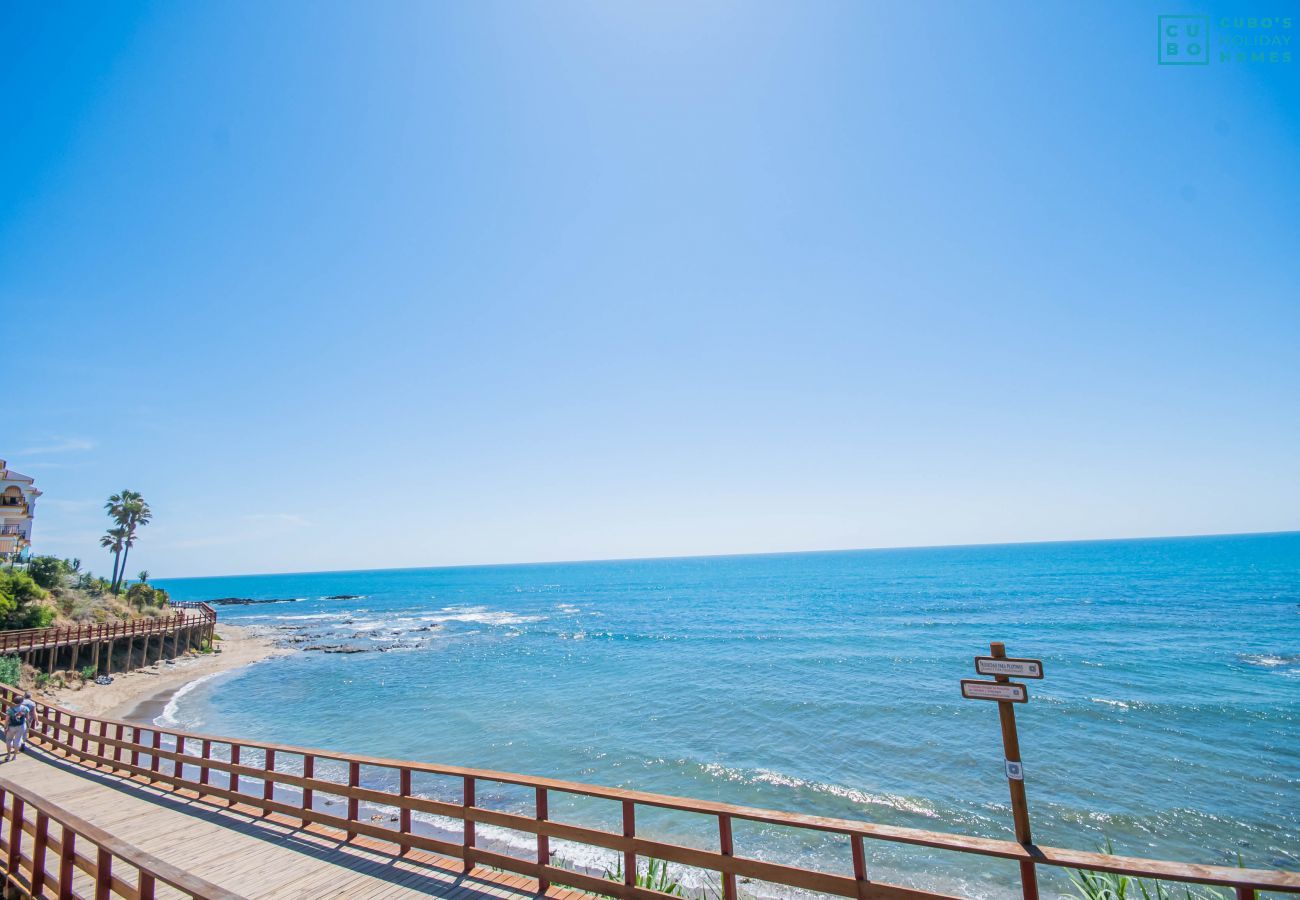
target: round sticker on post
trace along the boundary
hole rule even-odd
[[[1017,761],[1005,760],[1005,767],[1006,777],[1010,780],[1023,781],[1023,767],[1021,762]]]

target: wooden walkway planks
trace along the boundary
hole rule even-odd
[[[0,766],[0,774],[113,834],[125,835],[134,846],[231,891],[252,898],[374,898],[380,900],[434,896],[457,900],[519,900],[536,897],[536,882],[525,877],[478,868],[466,876],[461,862],[415,851],[403,859],[375,849],[364,839],[348,843],[327,834],[149,786],[140,781],[95,771],[37,750]],[[580,897],[575,892],[552,888],[548,898]]]

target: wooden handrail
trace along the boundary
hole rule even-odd
[[[36,649],[112,640],[119,638],[168,633],[181,629],[215,624],[216,612],[206,603],[177,602],[170,605],[183,611],[167,617],[71,627],[57,626],[41,629],[22,629],[0,632],[0,654]]]
[[[863,840],[884,841],[1029,863],[1235,888],[1241,898],[1261,890],[1300,894],[1300,873],[1193,864],[1105,854],[764,809],[505,772],[399,760],[201,734],[84,715],[40,703],[33,742],[60,755],[199,794],[343,832],[349,840],[359,835],[392,843],[400,854],[414,847],[531,876],[544,881],[622,898],[663,898],[660,894],[630,883],[622,885],[551,864],[548,838],[569,840],[624,854],[624,872],[634,871],[637,857],[652,857],[723,874],[724,900],[733,900],[737,876],[847,897],[927,898],[941,895],[868,880]],[[853,855],[853,876],[839,875],[737,855],[731,825],[735,819],[847,835]],[[717,817],[719,850],[702,850],[638,836],[635,809],[638,804]],[[622,828],[608,831],[549,819],[547,798],[552,792],[618,801],[624,810]],[[476,823],[495,825],[537,836],[536,859],[525,860],[481,848],[476,837]],[[486,782],[531,788],[536,798],[535,814],[525,815],[483,808],[476,803],[476,786]],[[418,773],[459,778],[464,786],[461,803],[436,800],[411,793],[411,777]],[[462,821],[464,830],[456,843],[413,832],[412,812],[430,813]],[[361,819],[360,803],[398,809],[397,828],[382,826]],[[396,775],[394,791],[365,785],[361,770],[383,770]],[[316,809],[312,798],[320,793],[345,798],[346,815]],[[342,763],[343,781],[316,775],[320,760]],[[298,803],[276,796],[277,785],[301,790]],[[285,763],[301,757],[301,775]],[[0,685],[0,694],[15,700],[18,693]],[[261,762],[248,763],[249,750],[261,756]],[[213,749],[226,750],[222,760]]]
[[[94,880],[97,896],[117,896],[153,900],[157,884],[164,884],[187,896],[207,900],[241,900],[240,896],[139,849],[10,780],[0,776],[0,866],[8,885],[34,897],[73,897],[72,881],[78,869]],[[119,862],[134,870],[134,882],[118,873]],[[24,847],[26,836],[31,836],[30,850]],[[87,845],[94,851],[88,854],[79,849]],[[50,829],[51,823],[59,825],[57,833]]]

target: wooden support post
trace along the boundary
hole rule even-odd
[[[152,750],[150,768],[151,772],[158,773],[160,769],[160,760],[157,752],[161,749],[161,732],[155,729],[153,732],[152,745]],[[151,782],[158,779],[150,778]]]
[[[720,854],[729,857],[734,856],[734,848],[731,817],[722,813],[719,817],[719,836]],[[737,880],[735,874],[723,871],[722,878],[724,900],[737,900]]]
[[[315,760],[314,756],[308,755],[304,755],[303,760],[303,778],[309,780],[314,779],[314,764]],[[304,787],[302,794],[302,807],[304,811],[311,810],[313,805],[313,798],[314,792],[312,788],[308,787]],[[308,823],[308,818],[301,818],[301,827],[307,827]]]
[[[95,869],[95,900],[110,900],[112,883],[112,855],[107,849],[98,848],[97,861]]]
[[[58,896],[59,900],[70,900],[74,896],[72,891],[73,869],[76,856],[75,849],[76,835],[73,830],[65,826],[62,830],[60,843]]]
[[[155,900],[155,877],[142,870],[138,874],[137,892],[138,894],[138,900]]]
[[[30,881],[30,891],[33,897],[40,897],[46,880],[46,854],[48,842],[49,816],[42,812],[38,812],[36,818],[31,880]]]
[[[94,645],[93,658],[93,663],[95,670],[97,676],[100,671],[100,649],[103,642],[97,640]]]
[[[122,742],[124,734],[124,726],[120,723],[116,725],[115,734],[116,741]],[[120,763],[121,759],[122,747],[119,742],[114,748],[113,758],[115,763]]]
[[[1027,848],[1032,844],[1032,839],[1016,724],[1013,702],[999,700],[997,704],[999,711],[1005,758],[1007,764],[1014,763],[1021,777],[1011,778],[1012,766],[1006,765],[1012,807],[1016,840]],[[1024,900],[1038,900],[1039,896],[1035,863],[1024,859],[1019,864]],[[991,655],[995,658],[1006,658],[1004,642],[991,642],[990,647]],[[996,682],[1005,683],[1010,680],[1007,675],[994,675]]]
[[[855,834],[850,836],[852,852],[854,876],[857,883],[857,893],[859,900],[865,900],[867,893],[867,870],[863,836]]]
[[[399,833],[404,836],[410,834],[411,828],[411,809],[402,803],[399,813]],[[411,794],[411,770],[404,768],[399,772],[399,793],[402,798],[409,798]],[[400,854],[405,855],[411,847],[403,840],[400,844]]]
[[[548,803],[548,793],[546,788],[539,787],[535,788],[535,817],[538,822],[546,822],[549,816]],[[539,867],[550,866],[549,836],[539,831],[536,837],[537,861]],[[550,886],[550,882],[543,873],[538,879],[538,890],[540,894],[546,894]]]
[[[78,668],[80,642],[73,642],[72,649],[71,669],[76,672]]]
[[[622,829],[624,837],[630,839],[635,838],[635,802],[630,800],[623,800],[622,805]],[[623,854],[623,878],[624,884],[630,887],[634,887],[636,883],[637,867],[637,857],[634,850],[625,850]]]
[[[127,637],[127,653],[125,669],[128,673],[131,669],[131,665],[134,637]]]
[[[349,788],[357,788],[360,784],[360,764],[355,761],[349,761],[349,769],[348,784]],[[347,814],[349,823],[357,821],[359,812],[359,801],[350,794],[347,801]],[[347,840],[351,841],[357,836],[357,832],[350,829],[347,832]]]
[[[239,744],[231,744],[230,755],[230,761],[232,765],[238,765],[240,761],[241,749]],[[232,771],[229,777],[229,789],[232,793],[237,794],[239,786],[239,775]],[[236,801],[232,799],[229,804],[233,805]]]
[[[210,768],[206,763],[211,757],[211,739],[203,738],[201,748],[201,758],[205,762],[200,764],[200,784],[205,785],[209,784],[210,776]],[[202,796],[206,793],[200,790],[199,793]]]
[[[476,838],[474,821],[469,818],[470,811],[475,805],[475,776],[464,775],[462,807],[464,817],[463,822],[463,842],[465,871],[467,875],[473,868],[472,856]]]
[[[177,758],[174,762],[173,775],[174,779],[181,779],[183,776],[183,758],[185,750],[185,744],[186,738],[184,734],[178,734],[176,738],[175,747]]]
[[[269,777],[263,780],[263,800],[268,801],[273,800],[274,794],[274,781]],[[264,754],[265,760],[265,770],[269,773],[274,772],[275,768],[275,749],[267,749]],[[265,807],[263,810],[263,816],[269,816],[271,811]]]
[[[141,728],[138,726],[133,726],[133,733],[132,744],[137,746],[133,746],[130,757],[130,764],[134,767],[138,767],[139,763],[139,754],[138,745],[141,743]]]
[[[19,864],[21,860],[21,843],[23,835],[23,820],[25,801],[15,794],[11,799],[10,813],[11,817],[8,841],[8,851],[7,868],[8,872],[16,874],[19,870]]]

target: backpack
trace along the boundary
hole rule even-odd
[[[20,704],[11,707],[8,713],[8,727],[20,727],[26,724],[27,718],[27,708]]]

